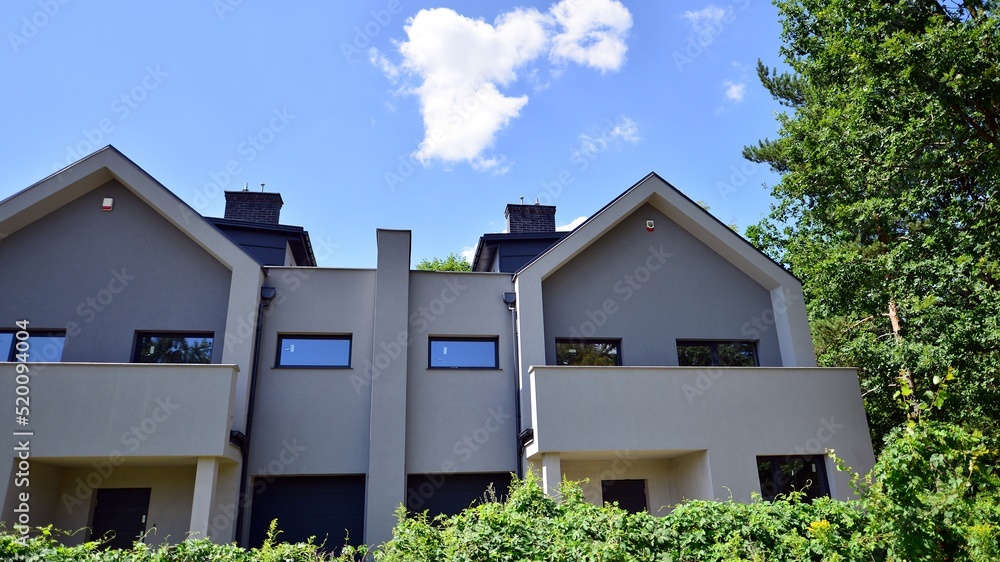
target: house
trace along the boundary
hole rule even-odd
[[[560,479],[587,479],[586,498],[659,514],[685,498],[751,500],[801,488],[810,495],[851,496],[848,475],[837,472],[823,451],[831,449],[859,472],[875,462],[855,370],[816,367],[799,281],[654,173],[644,177],[570,233],[556,233],[553,207],[520,204],[507,206],[509,232],[481,238],[474,273],[411,271],[410,231],[378,229],[376,269],[317,268],[306,230],[280,224],[280,194],[228,191],[225,218],[204,218],[113,147],[106,147],[0,203],[0,378],[0,395],[12,406],[2,444],[3,520],[8,529],[49,525],[78,532],[67,543],[115,532],[112,544],[178,542],[190,535],[257,544],[274,517],[288,540],[327,536],[327,546],[388,540],[400,503],[415,511],[454,513],[482,496],[490,484],[501,494],[513,474],[537,471],[547,492],[556,493]]]

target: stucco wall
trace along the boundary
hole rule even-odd
[[[527,452],[533,457],[545,452],[598,455],[607,450],[637,450],[648,456],[668,451],[706,449],[714,498],[748,501],[752,492],[760,492],[756,456],[800,454],[823,455],[826,449],[834,449],[847,464],[863,474],[875,464],[856,371],[852,369],[816,368],[729,368],[701,369],[689,367],[551,367],[532,368],[532,418],[536,439]],[[828,468],[832,497],[850,498],[849,475]]]
[[[516,467],[512,333],[510,313],[502,300],[502,294],[513,290],[509,274],[412,272],[410,284],[410,345],[408,361],[406,444],[406,464],[408,473],[487,472],[514,471]],[[428,369],[428,340],[429,336],[474,336],[499,337],[499,370]]]
[[[555,364],[555,338],[586,337],[621,339],[623,365],[678,365],[676,343],[679,339],[757,340],[760,366],[782,366],[776,331],[765,320],[773,320],[772,301],[769,292],[647,203],[542,282],[547,364]],[[647,233],[646,220],[654,220],[656,230]],[[755,319],[763,328],[756,328]]]
[[[671,508],[685,499],[711,499],[711,490],[708,484],[708,463],[698,461],[704,458],[704,452],[697,452],[680,455],[675,458],[649,459],[639,458],[635,451],[616,451],[614,460],[565,461],[561,463],[563,474],[568,480],[579,481],[587,480],[581,484],[586,500],[597,505],[603,505],[602,480],[640,479],[646,482],[647,507],[650,513],[657,516],[666,515]],[[699,481],[704,483],[702,487],[690,485]]]
[[[0,295],[0,327],[12,327],[15,320],[28,319],[32,328],[68,331],[62,361],[129,362],[132,358],[136,330],[176,330],[215,332],[213,363],[221,363],[230,285],[230,271],[116,181],[110,181],[0,241]],[[100,210],[103,197],[114,198],[114,211],[106,212]]]
[[[154,470],[144,467],[131,467],[121,466],[102,479],[98,488],[151,488],[147,520],[147,544],[160,544],[166,541],[177,543],[186,539],[191,513],[195,471],[195,466],[159,467]],[[58,485],[59,497],[85,497],[81,505],[71,501],[67,504],[58,500],[54,521],[55,528],[71,531],[87,528],[91,523],[94,496],[93,491],[86,483],[95,471],[92,467],[62,469]],[[79,544],[90,538],[88,532],[80,532],[64,540],[68,544]],[[79,489],[90,490],[89,496],[79,493]]]
[[[276,297],[264,313],[250,463],[251,474],[354,474],[367,472],[371,402],[371,370],[375,273],[371,270],[343,270],[272,267],[264,284],[276,288]],[[278,334],[352,334],[351,367],[345,369],[275,368]]]

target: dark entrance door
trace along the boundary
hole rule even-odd
[[[92,538],[96,540],[109,539],[102,547],[129,549],[145,532],[150,493],[151,488],[123,488],[121,489],[97,489],[92,524]]]
[[[602,485],[603,501],[606,503],[612,503],[617,502],[620,508],[629,512],[634,513],[647,510],[647,503],[645,481],[636,479],[629,479],[625,480],[602,480]]]

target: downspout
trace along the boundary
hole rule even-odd
[[[517,321],[516,300],[516,294],[512,292],[504,292],[503,299],[511,313],[512,329],[512,340],[514,384],[515,428],[515,447],[517,463],[516,468],[517,477],[520,479],[524,477],[523,468],[523,448],[521,434],[521,410],[520,387],[520,374]]]
[[[259,365],[259,355],[263,318],[263,309],[268,306],[276,293],[275,287],[261,287],[256,322],[255,337],[252,357],[245,431],[240,448],[242,459],[242,465],[237,507],[236,528],[236,540],[238,544],[242,543],[243,531],[245,520],[245,510],[248,503],[247,488],[249,477],[249,452]]]

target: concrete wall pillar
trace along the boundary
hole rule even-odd
[[[366,512],[365,543],[376,544],[389,540],[395,523],[394,510],[405,500],[406,486],[406,412],[410,250],[410,231],[377,230],[377,263],[372,364],[379,369],[378,376],[373,376],[371,383],[371,411],[368,477],[366,487]]]
[[[770,292],[775,324],[780,347],[782,367],[816,367],[816,359],[801,286],[797,284],[787,283],[774,288]]]
[[[547,453],[542,455],[542,459],[541,463],[543,492],[551,496],[557,496],[559,493],[559,488],[562,478],[562,474],[560,456],[558,453]]]
[[[210,537],[210,530],[212,507],[215,498],[218,476],[219,462],[217,458],[209,457],[198,457],[197,464],[190,522],[190,539],[198,539]]]

